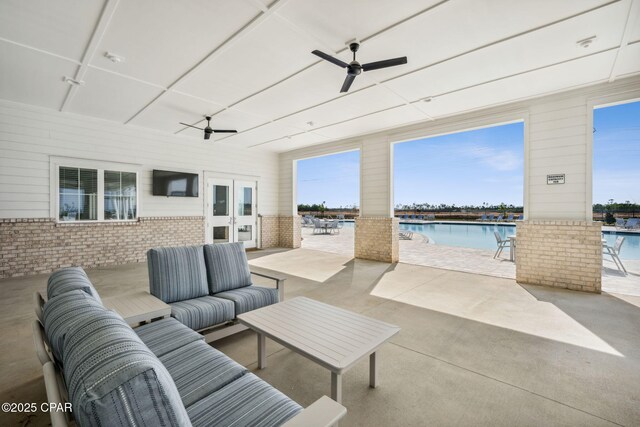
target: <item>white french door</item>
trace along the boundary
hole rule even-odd
[[[243,242],[246,248],[256,247],[256,220],[257,216],[256,209],[256,182],[219,178],[209,178],[207,182],[206,216],[207,222],[206,243]]]

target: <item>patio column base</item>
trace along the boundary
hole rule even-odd
[[[602,247],[601,238],[601,224],[592,222],[563,220],[553,221],[531,220],[517,223],[516,281],[520,283],[540,285],[597,293],[601,292]]]
[[[360,217],[355,219],[355,258],[394,263],[399,261],[399,221],[397,218],[381,217]]]
[[[270,248],[274,247],[291,248],[299,248],[301,245],[301,216],[281,216],[273,215],[271,216],[260,216],[261,248]]]

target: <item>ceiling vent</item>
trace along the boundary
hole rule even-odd
[[[596,40],[596,36],[595,35],[578,41],[576,43],[578,46],[585,49],[590,47],[595,41]]]
[[[81,80],[77,80],[66,76],[63,76],[63,81],[68,84],[72,86],[84,86],[85,84],[85,82]]]
[[[112,62],[117,64],[125,61],[125,58],[116,54],[109,52],[105,52],[104,56]]]

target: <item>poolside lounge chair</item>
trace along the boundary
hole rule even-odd
[[[510,213],[507,218],[507,219],[505,220],[510,222],[514,220],[514,214],[512,213]]]
[[[495,215],[493,214],[491,214],[487,216],[487,221],[494,221]]]
[[[622,271],[627,275],[627,272],[621,261],[619,257],[620,250],[625,238],[622,236],[618,236],[613,247],[608,245],[608,244],[603,242],[603,255],[611,256],[612,259],[616,265],[618,269]]]
[[[625,229],[633,229],[640,228],[640,218],[629,218],[626,222],[624,226]]]
[[[501,213],[495,220],[497,222],[498,222],[502,221],[504,217],[503,216]]]
[[[415,220],[416,219],[416,215],[414,214],[412,214],[410,218],[411,220]]]
[[[418,215],[417,219],[420,220],[424,220],[424,215]]]
[[[339,234],[340,230],[340,224],[339,220],[335,219],[330,222],[330,223],[326,225],[326,232],[330,234]]]
[[[497,258],[505,248],[509,248],[510,251],[511,249],[510,240],[508,239],[504,240],[498,231],[494,231],[494,233],[497,243],[498,246],[493,258]]]
[[[325,223],[316,218],[312,218],[313,226],[314,224],[313,234],[326,234],[327,230]]]
[[[479,218],[475,220],[477,221],[485,221],[487,220],[487,216],[486,214],[481,214],[483,215]]]
[[[408,219],[408,215],[407,214],[403,214],[405,215],[402,215],[402,219],[406,219],[404,220]]]
[[[625,219],[621,218],[616,218],[615,227],[620,229],[621,228],[625,228]]]
[[[399,231],[399,238],[403,240],[411,240],[413,236],[413,232],[409,231]]]
[[[435,214],[431,213],[426,216],[426,220],[435,220],[436,218],[435,219]]]

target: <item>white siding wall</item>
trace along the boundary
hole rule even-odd
[[[0,218],[50,218],[50,156],[141,164],[140,216],[203,216],[202,171],[258,176],[260,183],[258,198],[258,212],[265,215],[277,214],[278,205],[278,155],[257,150],[237,149],[229,143],[204,142],[136,127],[4,101],[0,101]],[[200,173],[200,198],[172,198],[152,196],[152,169],[181,170]]]
[[[393,192],[393,143],[521,120],[525,121],[525,136],[524,205],[526,219],[556,219],[591,220],[592,188],[592,128],[593,106],[640,98],[640,76],[614,82],[596,85],[558,94],[554,94],[526,101],[489,108],[373,134],[283,153],[280,157],[280,213],[291,212],[295,209],[295,176],[290,165],[297,159],[330,154],[351,149],[359,146],[361,150],[361,216],[392,216]],[[547,185],[546,174],[565,173],[567,182],[563,185]]]

